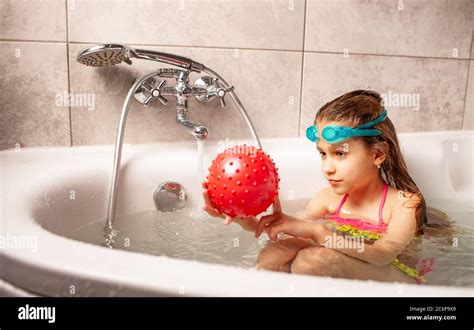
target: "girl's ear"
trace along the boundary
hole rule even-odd
[[[389,147],[387,142],[382,142],[378,143],[372,148],[372,152],[373,162],[374,166],[382,165],[382,164],[385,160],[389,151]]]

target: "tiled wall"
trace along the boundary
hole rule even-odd
[[[294,137],[302,134],[320,106],[342,93],[355,89],[371,88],[387,95],[387,109],[399,132],[474,129],[474,53],[473,49],[474,1],[466,0],[155,0],[0,0],[0,107],[0,148],[63,145],[113,144],[123,101],[133,81],[140,75],[162,66],[153,62],[135,60],[133,66],[123,65],[101,68],[92,68],[81,65],[74,59],[80,50],[94,43],[123,43],[187,56],[212,68],[234,86],[261,137]],[[155,105],[147,109],[134,101],[128,118],[125,138],[127,143],[188,140],[192,137],[175,124],[175,108],[172,99],[168,106]],[[193,100],[190,104],[190,118],[209,127],[211,139],[250,137],[247,128],[229,99],[227,109],[221,109],[218,102],[205,106]],[[61,103],[62,98],[70,94],[74,96],[84,93],[92,103],[86,105]],[[396,100],[404,97],[406,102],[397,105]]]

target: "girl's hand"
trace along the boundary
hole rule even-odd
[[[283,221],[276,224],[271,227],[269,236],[271,240],[276,240],[279,233],[284,233],[295,237],[304,238],[308,238],[312,239],[317,240],[317,231],[320,226],[321,225],[312,221],[301,220],[286,216]]]
[[[218,217],[224,219],[224,224],[229,225],[233,220],[233,218],[227,215],[220,212],[212,203],[209,197],[208,192],[208,186],[207,182],[203,181],[202,186],[204,189],[203,193],[204,203],[203,210],[207,212],[210,215],[214,217]]]
[[[255,232],[255,238],[259,238],[264,229],[268,236],[272,227],[276,225],[284,222],[288,219],[293,219],[292,217],[285,215],[282,211],[281,204],[278,195],[274,201],[273,208],[273,214],[262,217],[259,221],[257,228]]]

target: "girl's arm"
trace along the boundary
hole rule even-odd
[[[328,202],[328,198],[330,191],[331,187],[326,187],[317,192],[313,197],[304,210],[295,213],[293,217],[283,214],[281,207],[279,202],[274,204],[274,213],[263,217],[257,223],[257,227],[255,233],[255,237],[259,237],[264,230],[268,232],[272,227],[284,221],[288,218],[292,219],[311,220],[311,221],[319,219],[328,213],[327,206]]]
[[[410,202],[418,203],[419,197],[414,195],[410,198],[404,198],[394,207],[391,220],[387,228],[387,232],[383,237],[371,244],[364,244],[363,249],[357,248],[347,249],[349,248],[334,248],[338,251],[347,255],[370,263],[376,265],[385,265],[391,263],[403,250],[411,241],[414,237],[416,233],[416,221],[415,208],[406,204],[414,205]],[[315,230],[314,238],[321,246],[326,244],[328,235],[332,235],[332,231],[320,224]],[[349,247],[354,247],[354,243],[345,238],[344,246]]]
[[[383,265],[388,264],[394,260],[412,240],[416,232],[416,219],[414,207],[408,207],[407,202],[408,198],[403,198],[394,208],[392,212],[393,216],[387,229],[387,233],[380,239],[371,244],[364,244],[362,249],[358,247],[349,239],[345,239],[341,235],[337,239],[344,239],[344,246],[354,248],[338,248],[339,242],[332,246],[328,243],[335,238],[333,232],[320,223],[312,221],[305,221],[283,215],[286,221],[281,221],[270,229],[270,237],[273,241],[277,239],[277,234],[281,232],[298,237],[312,239],[321,245],[338,251],[352,257],[377,265]],[[413,195],[410,200],[416,202],[417,196]]]
[[[312,198],[304,210],[299,211],[294,214],[294,217],[299,219],[306,220],[314,220],[319,219],[323,216],[329,212],[326,207],[327,203],[328,195],[331,189],[330,187],[326,187],[317,192]],[[232,220],[242,226],[242,228],[248,231],[255,232],[259,230],[257,237],[259,236],[269,222],[268,216],[264,216],[260,220],[255,217],[242,217],[236,218]],[[274,211],[276,211],[280,208],[281,209],[279,197],[278,195],[275,200],[274,207]],[[268,226],[267,229],[271,229]]]

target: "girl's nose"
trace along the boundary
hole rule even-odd
[[[335,168],[334,164],[331,160],[327,159],[322,162],[322,169],[325,174],[331,174],[335,172]]]

